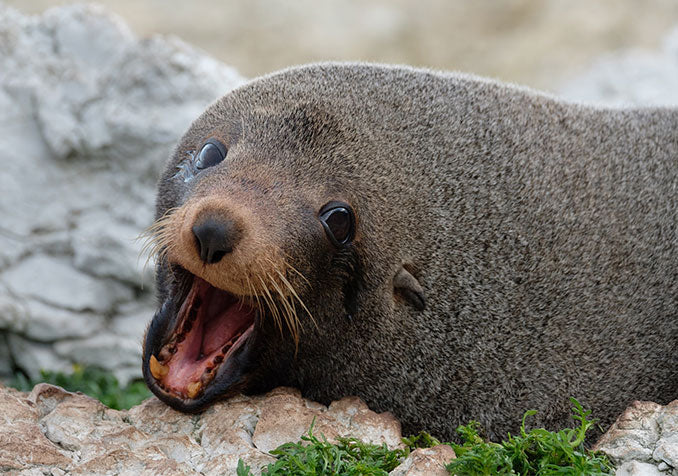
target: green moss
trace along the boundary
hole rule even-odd
[[[339,475],[354,476],[362,475],[369,476],[383,476],[399,465],[410,452],[409,448],[403,449],[389,450],[385,444],[379,445],[364,443],[354,438],[338,438],[338,444],[330,444],[323,435],[319,438],[313,434],[313,423],[307,434],[302,436],[300,442],[283,444],[270,453],[278,459],[263,469],[263,474],[273,476],[283,476]],[[237,475],[242,476],[248,476],[252,473],[240,460]]]
[[[78,391],[97,399],[107,406],[114,409],[127,409],[152,396],[143,381],[133,381],[126,386],[121,387],[116,377],[109,372],[97,368],[74,365],[72,373],[68,374],[59,372],[41,371],[41,378],[31,381],[21,374],[16,375],[14,379],[7,384],[22,391],[29,391],[38,383],[44,382],[56,385],[73,392]]]
[[[584,448],[585,435],[596,421],[588,419],[591,411],[585,411],[575,399],[571,399],[573,406],[573,418],[580,423],[576,428],[552,432],[542,429],[536,429],[526,432],[525,423],[527,417],[534,415],[537,411],[531,410],[525,413],[521,426],[520,435],[516,436],[508,435],[508,439],[500,443],[485,442],[479,435],[480,424],[473,421],[456,429],[463,441],[462,445],[451,444],[457,456],[447,467],[451,474],[462,475],[536,475],[540,476],[559,475],[588,475],[593,476],[614,474],[612,467],[604,455],[594,453]]]

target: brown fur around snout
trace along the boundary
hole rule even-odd
[[[284,269],[280,248],[273,240],[274,236],[265,232],[265,227],[256,211],[232,198],[226,197],[209,196],[191,200],[173,213],[166,233],[172,237],[168,250],[168,258],[170,262],[178,264],[193,274],[200,276],[214,286],[239,295],[253,295],[252,283],[260,275],[275,275],[280,270]],[[201,259],[193,229],[194,225],[204,216],[217,217],[234,222],[240,237],[233,250],[216,263],[208,264]]]

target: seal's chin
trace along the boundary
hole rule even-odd
[[[168,298],[154,318],[147,333],[144,357],[144,376],[152,391],[160,398],[175,408],[185,411],[198,411],[226,389],[238,383],[242,374],[241,354],[254,330],[256,311],[232,294],[211,285],[200,277],[191,275],[192,282],[181,303],[175,303],[177,296]],[[172,315],[177,306],[179,311]],[[215,392],[211,387],[219,387]]]

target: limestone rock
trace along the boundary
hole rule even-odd
[[[59,371],[73,363],[93,363],[116,372],[123,380],[140,376],[140,341],[144,331],[138,320],[149,321],[153,313],[153,264],[144,268],[145,258],[139,256],[142,245],[136,238],[152,222],[156,178],[173,146],[192,120],[210,103],[243,81],[236,71],[175,38],[137,38],[119,18],[96,6],[76,5],[53,8],[38,16],[27,16],[0,3],[0,200],[0,333],[0,353],[31,376],[38,377],[40,368]],[[8,366],[1,365],[2,376],[7,376]],[[116,320],[135,315],[119,324]]]
[[[665,38],[662,48],[657,51],[634,50],[617,52],[608,54],[594,62],[587,71],[580,72],[561,87],[558,94],[568,99],[611,106],[661,106],[678,105],[678,27]]]
[[[604,434],[596,444],[594,449],[604,452],[618,467],[617,475],[646,475],[658,474],[678,476],[678,399],[665,406],[650,402],[635,402],[620,416],[607,433]]]
[[[370,435],[389,434],[372,442],[385,442],[392,448],[400,444],[400,424],[390,415],[371,412],[359,399],[345,399],[334,405],[343,409],[344,416],[319,404],[302,399],[296,390],[279,388],[263,396],[250,397],[238,396],[215,405],[200,415],[181,414],[153,398],[127,411],[111,410],[95,400],[81,394],[74,394],[49,384],[39,384],[28,395],[0,386],[0,414],[4,420],[0,428],[0,470],[30,475],[49,466],[53,474],[128,474],[154,474],[209,475],[234,474],[240,458],[258,475],[261,468],[275,460],[268,453],[272,441],[282,434],[290,441],[297,441],[309,428],[289,421],[300,415],[322,422],[325,434],[348,436],[369,440]],[[425,468],[450,455],[434,448],[430,451],[420,451],[403,475],[425,474],[411,468]],[[320,435],[320,427],[316,427],[316,434]]]
[[[449,476],[449,472],[445,469],[445,465],[456,457],[454,450],[450,446],[442,444],[431,448],[422,448],[414,450],[399,466],[389,473],[392,476]]]
[[[64,260],[45,255],[36,255],[26,259],[16,266],[9,269],[2,276],[12,294],[23,301],[34,300],[50,305],[58,309],[69,309],[75,311],[95,311],[101,313],[113,307],[119,302],[129,301],[133,298],[132,289],[112,280],[108,282],[95,279],[79,271],[70,265]]]

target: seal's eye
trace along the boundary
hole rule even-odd
[[[223,161],[226,155],[226,147],[218,141],[210,138],[205,144],[200,151],[195,160],[195,167],[199,170],[214,166]]]
[[[339,247],[348,244],[353,240],[355,233],[355,218],[353,210],[348,204],[341,202],[330,202],[320,209],[319,218],[325,230],[327,235],[335,246]]]

